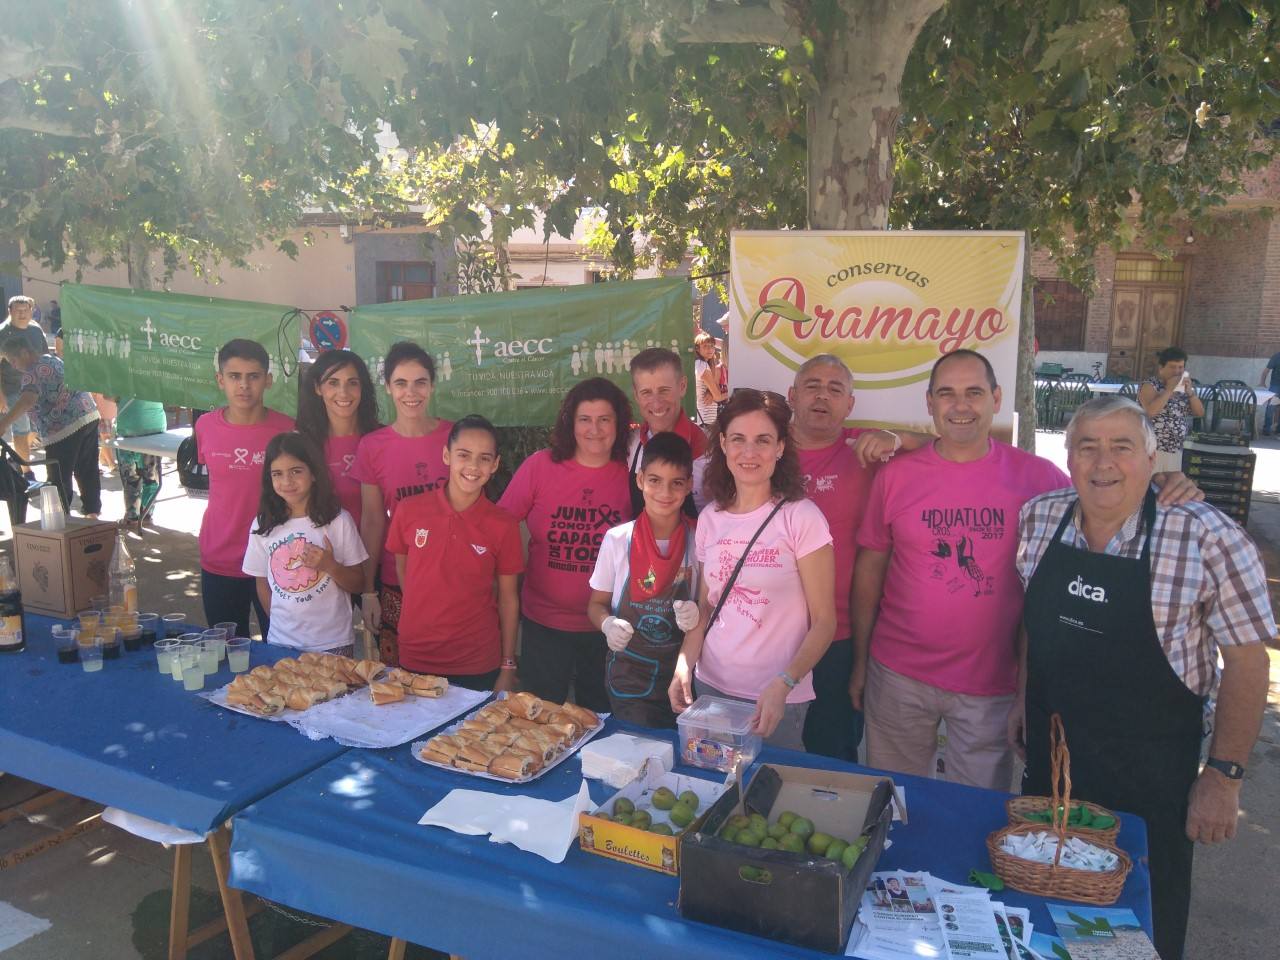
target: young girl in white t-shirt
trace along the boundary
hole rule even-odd
[[[322,456],[312,442],[297,433],[281,433],[272,438],[266,448],[262,476],[262,489],[258,513],[250,533],[243,565],[244,573],[255,577],[259,599],[271,616],[267,642],[299,649],[350,654],[353,643],[351,595],[363,586],[363,564],[368,556],[352,517],[338,503]]]

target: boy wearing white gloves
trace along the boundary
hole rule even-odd
[[[694,522],[681,512],[692,481],[692,452],[688,442],[675,433],[657,433],[646,442],[635,481],[644,499],[644,509],[636,520],[610,529],[605,535],[590,582],[592,591],[586,614],[604,635],[610,651],[606,664],[606,686],[615,717],[646,727],[674,729],[677,724],[667,694],[685,632],[697,626],[699,618],[694,550]]]

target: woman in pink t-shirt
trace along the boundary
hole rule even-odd
[[[575,703],[599,712],[611,709],[605,685],[607,647],[602,634],[593,628],[586,612],[591,592],[589,581],[606,531],[630,518],[630,474],[627,464],[631,410],[627,397],[615,384],[603,378],[588,378],[573,387],[562,402],[548,448],[533,454],[520,465],[499,502],[499,506],[527,525],[530,536],[521,604],[521,655],[518,674],[523,688],[549,701],[565,702],[572,681]]]
[[[406,341],[393,344],[382,364],[387,388],[396,413],[393,423],[360,438],[351,475],[361,484],[360,534],[369,555],[361,604],[365,624],[378,638],[382,662],[398,666],[398,627],[402,597],[393,556],[385,550],[386,531],[400,501],[444,485],[448,475],[443,453],[452,422],[431,416],[429,409],[435,385],[435,365],[431,356],[418,344]]]
[[[805,497],[797,454],[789,440],[790,408],[780,394],[739,388],[722,409],[710,443],[703,489],[711,502],[699,517],[694,550],[700,569],[700,626],[686,634],[669,692],[672,707],[678,714],[693,703],[695,678],[697,693],[755,702],[753,729],[773,745],[804,751],[802,736],[805,714],[814,696],[811,671],[832,642],[835,628],[834,553],[827,522],[818,507]]]
[[[362,437],[380,428],[375,391],[368,368],[358,354],[345,350],[323,350],[303,375],[299,389],[296,429],[323,451],[334,491],[341,505],[352,517],[358,528],[361,516],[362,496],[361,485],[353,473],[358,445]]]

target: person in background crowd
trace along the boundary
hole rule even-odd
[[[854,705],[865,709],[868,765],[923,776],[932,775],[940,721],[947,724],[946,777],[954,782],[1007,791],[1012,780],[1012,754],[1007,744],[1006,719],[1016,690],[1019,622],[1024,594],[1017,579],[1014,517],[1031,496],[1066,486],[1069,479],[1051,463],[991,438],[991,424],[1003,398],[990,363],[978,352],[961,349],[940,358],[932,369],[925,400],[939,438],[913,453],[900,455],[878,471],[859,531],[852,610],[856,659],[851,684]],[[1163,477],[1162,499],[1173,502],[1204,495],[1178,473]]]
[[[333,488],[341,504],[359,527],[362,514],[362,486],[353,474],[359,442],[365,436],[380,428],[375,391],[368,368],[359,356],[348,350],[326,350],[321,352],[300,379],[296,429],[323,451]]]
[[[27,331],[20,327],[0,336],[0,355],[21,375],[20,392],[0,419],[1,432],[29,414],[45,448],[47,466],[58,488],[64,509],[70,510],[73,477],[79,490],[82,511],[87,518],[96,519],[101,511],[101,479],[98,470],[98,410],[88,392],[70,390],[65,384],[62,362],[45,348],[39,355],[34,351]]]
[[[361,589],[367,554],[353,519],[342,507],[333,491],[320,449],[300,433],[280,433],[267,443],[261,471],[260,501],[243,560],[243,573],[255,578],[258,599],[271,620],[266,642],[297,649],[351,656],[353,649],[351,594]]]
[[[50,308],[48,313],[49,329],[49,333],[56,338],[61,336],[62,325],[61,314],[61,309],[58,301],[54,298],[50,304]]]
[[[568,391],[559,409],[548,448],[536,452],[519,465],[498,505],[525,524],[529,530],[528,559],[521,597],[521,655],[519,675],[523,688],[552,702],[565,702],[572,683],[574,703],[598,712],[610,710],[605,684],[607,644],[586,614],[591,589],[589,582],[605,532],[629,518],[631,475],[627,468],[628,432],[632,410],[624,393],[610,381],[598,377],[581,381]]]
[[[448,471],[447,483],[431,492],[407,498],[399,506],[387,532],[387,549],[395,555],[404,601],[399,633],[399,663],[408,670],[447,677],[450,682],[474,690],[512,691],[516,686],[516,647],[519,624],[518,575],[525,569],[519,522],[491,502],[483,491],[500,466],[497,431],[486,418],[472,414],[453,423],[444,455]]]
[[[664,432],[673,432],[685,439],[692,449],[694,458],[702,456],[706,446],[706,436],[685,414],[682,406],[688,386],[679,355],[668,349],[655,347],[646,349],[633,356],[630,366],[634,399],[642,420],[639,424],[632,424],[629,438],[628,461],[632,473],[638,477],[644,447],[649,437]],[[645,508],[639,484],[631,486],[632,517],[638,516]],[[687,514],[693,518],[697,512],[691,496],[683,506]]]
[[[1188,354],[1179,347],[1171,346],[1156,354],[1159,365],[1154,376],[1148,379],[1139,390],[1138,401],[1152,421],[1157,439],[1156,472],[1181,471],[1182,449],[1188,429],[1188,417],[1202,417],[1206,414],[1203,403],[1195,391],[1190,375],[1186,369]]]
[[[1280,406],[1280,381],[1280,351],[1271,356],[1263,370],[1258,385],[1267,389],[1277,396],[1270,399],[1265,405],[1262,435],[1269,436],[1275,432],[1274,416],[1276,411]]]
[[[162,483],[162,459],[158,456],[122,449],[116,451],[125,507],[124,524],[139,529],[151,516]],[[162,433],[167,429],[167,417],[163,406],[160,402],[130,399],[118,400],[115,427],[116,435],[122,438]]]
[[[293,419],[266,407],[263,397],[272,384],[269,355],[259,342],[238,338],[225,343],[217,354],[217,381],[226,398],[227,405],[198,417],[194,425],[198,461],[208,468],[208,504],[203,516],[199,536],[202,602],[206,623],[236,622],[238,636],[249,636],[250,608],[255,610],[263,637],[269,634],[268,614],[259,599],[254,578],[243,573],[246,544],[260,499],[261,476],[267,445],[275,435],[293,430]]]
[[[1071,752],[1071,797],[1140,815],[1147,823],[1155,948],[1165,959],[1182,957],[1189,906],[1194,842],[1214,844],[1235,835],[1242,778],[1267,705],[1268,643],[1275,631],[1265,568],[1255,545],[1239,526],[1207,503],[1160,506],[1152,480],[1158,441],[1150,421],[1133,401],[1113,396],[1090,400],[1077,409],[1065,432],[1072,488],[1036,496],[1020,510],[1017,572],[1026,585],[1025,642],[1017,700],[1009,714],[1009,741],[1027,753],[1026,794],[1050,793],[1049,729],[1052,715],[1059,714]],[[1221,657],[1209,758],[1202,770],[1199,763],[1206,700],[1215,687]]]
[[[4,340],[10,331],[22,332],[33,355],[38,358],[47,353],[49,348],[47,339],[40,325],[32,319],[35,302],[29,297],[19,295],[10,298],[8,302],[8,316],[0,325],[0,340]],[[4,432],[4,439],[12,443],[14,449],[23,460],[31,460],[32,425],[28,416],[20,415],[14,418]],[[7,411],[18,399],[22,389],[22,373],[6,360],[0,358],[0,390],[4,394],[0,401],[0,413]],[[34,480],[34,474],[27,470],[27,480]]]
[[[661,432],[648,438],[635,482],[643,492],[644,507],[638,519],[610,529],[603,540],[590,582],[591,592],[587,613],[593,625],[602,632],[609,649],[606,683],[613,716],[648,727],[675,729],[676,723],[668,692],[684,634],[698,622],[694,522],[682,513],[691,482],[692,452],[686,439],[673,432]]]
[[[448,474],[444,453],[453,423],[430,415],[430,404],[434,390],[436,374],[434,359],[416,343],[401,341],[391,347],[384,362],[386,388],[396,411],[393,423],[361,437],[351,475],[362,485],[360,531],[370,558],[367,565],[365,589],[361,599],[362,614],[366,627],[377,636],[382,662],[398,666],[398,632],[402,595],[393,555],[385,549],[386,529],[400,502],[409,497],[435,490],[446,482]]]
[[[699,424],[708,431],[714,427],[719,407],[727,398],[720,376],[721,363],[715,339],[711,334],[704,331],[696,335],[693,342],[696,356],[694,369],[695,373],[696,403]]]
[[[810,705],[804,725],[804,744],[807,751],[854,762],[862,736],[863,716],[853,706],[848,686],[853,670],[853,634],[850,613],[857,530],[867,502],[876,470],[900,449],[914,450],[931,440],[929,436],[915,433],[844,427],[854,407],[853,375],[836,355],[822,354],[809,358],[798,370],[787,398],[794,412],[791,430],[806,494],[821,510],[832,533],[835,562],[836,637],[813,671],[814,700]]]
[[[725,405],[712,438],[704,486],[713,503],[699,515],[695,550],[699,566],[699,623],[686,633],[669,690],[672,709],[678,714],[691,706],[695,692],[756,703],[751,727],[772,745],[801,750],[805,715],[814,695],[811,671],[828,649],[835,632],[834,555],[829,527],[819,508],[805,497],[796,450],[790,438],[791,409],[778,393],[739,388]]]

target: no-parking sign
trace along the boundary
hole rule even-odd
[[[323,311],[318,313],[312,318],[310,326],[310,339],[313,345],[319,350],[343,349],[347,346],[348,332],[345,320],[337,314],[331,311]]]

